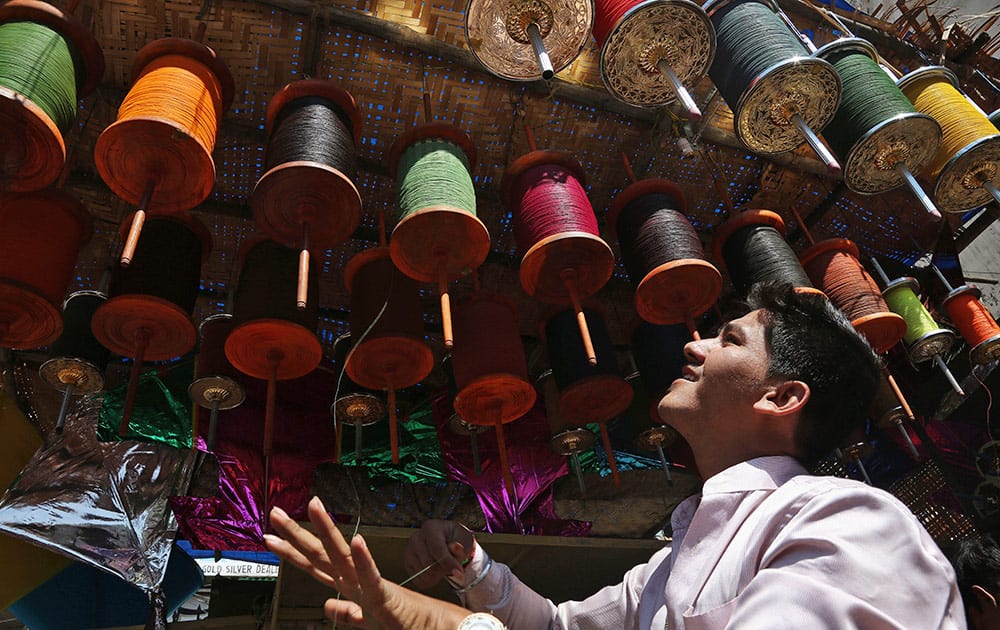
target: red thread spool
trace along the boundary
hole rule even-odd
[[[978,288],[966,285],[955,289],[946,296],[944,304],[951,320],[970,347],[970,359],[975,364],[985,364],[1000,358],[1000,327],[989,311],[979,300],[981,294]]]
[[[255,221],[264,233],[277,242],[300,249],[300,270],[296,300],[299,308],[305,308],[307,280],[304,275],[309,266],[310,251],[332,248],[350,237],[360,222],[362,202],[360,194],[349,175],[331,165],[303,157],[274,165],[258,181],[253,191],[251,200]],[[349,121],[355,148],[360,140],[361,116],[351,94],[326,80],[302,80],[285,85],[270,101],[266,116],[266,130],[270,137],[275,130],[284,109],[302,99],[323,99],[340,108]],[[355,156],[339,156],[354,165]],[[308,138],[314,142],[322,142],[324,138]]]
[[[543,333],[554,377],[560,391],[559,404],[560,415],[570,424],[578,426],[599,422],[602,440],[616,485],[620,483],[606,425],[607,421],[624,412],[631,403],[634,394],[631,386],[618,372],[614,348],[601,313],[588,307],[585,313],[591,326],[593,345],[598,357],[597,364],[590,363],[582,340],[575,330],[575,313],[570,310],[559,311],[550,316],[544,326]]]
[[[477,217],[461,207],[443,204],[420,208],[405,208],[408,214],[393,228],[390,249],[393,262],[406,275],[418,281],[438,283],[441,305],[445,347],[452,347],[451,313],[448,283],[476,269],[485,261],[490,249],[490,238],[487,228]],[[475,169],[476,151],[468,134],[451,125],[440,123],[429,123],[409,130],[393,143],[389,151],[390,172],[395,180],[399,181],[397,170],[402,156],[410,146],[421,141],[433,139],[442,140],[457,146],[467,156],[470,173]]]
[[[239,380],[239,372],[225,356],[225,343],[234,326],[233,315],[226,313],[220,313],[205,318],[199,326],[200,345],[195,372],[195,378],[188,388],[189,395],[196,404],[211,411],[208,431],[206,440],[209,450],[213,450],[217,417],[218,411],[232,409],[243,403],[245,399],[245,391]]]
[[[133,85],[119,110],[118,120],[103,131],[95,144],[95,164],[101,177],[118,196],[138,207],[122,255],[122,265],[130,264],[133,246],[143,226],[147,212],[169,214],[191,209],[208,197],[214,185],[215,169],[212,155],[221,118],[234,96],[233,79],[226,66],[209,47],[195,41],[178,38],[164,38],[151,43],[140,49],[133,67]]]
[[[191,316],[199,288],[201,266],[211,249],[211,236],[201,223],[188,215],[151,217],[137,243],[133,263],[128,268],[116,267],[111,276],[107,302],[97,309],[92,320],[92,332],[102,344],[113,352],[134,359],[119,432],[122,437],[126,437],[140,369],[143,361],[164,361],[186,354],[195,346],[196,332]],[[122,231],[127,229],[127,220]]]
[[[560,305],[572,304],[576,312],[581,335],[591,364],[597,361],[581,304],[581,300],[597,292],[610,278],[614,265],[614,253],[600,236],[596,218],[583,186],[584,174],[578,162],[564,153],[536,150],[519,158],[506,170],[501,185],[505,203],[513,214],[515,237],[520,251],[524,252],[520,267],[520,280],[525,292],[543,302]]]
[[[626,263],[630,276],[636,285],[635,301],[637,313],[647,321],[657,324],[687,323],[694,331],[694,318],[702,314],[716,302],[721,291],[722,279],[718,269],[705,259],[697,233],[684,216],[687,201],[676,183],[663,179],[647,179],[631,185],[615,198],[609,212],[608,223],[616,232],[624,260],[627,253],[631,255]],[[641,241],[656,239],[656,248],[640,247]],[[662,227],[673,226],[671,233],[663,232]],[[698,257],[684,256],[688,251]]]
[[[389,247],[375,247],[359,253],[350,260],[345,270],[345,283],[351,295],[350,325],[355,346],[346,366],[347,373],[353,381],[365,388],[387,391],[390,420],[390,439],[393,463],[399,463],[395,391],[417,384],[429,375],[433,367],[433,354],[424,341],[423,318],[418,286],[415,281],[397,270],[391,261]]]
[[[458,392],[454,400],[454,409],[465,421],[473,424],[494,426],[496,430],[500,462],[508,493],[514,494],[513,480],[510,473],[502,425],[520,418],[535,405],[536,393],[528,378],[526,360],[518,326],[516,307],[508,300],[498,295],[480,293],[461,306],[455,316],[455,334],[460,343],[453,349],[452,362]]]
[[[876,352],[881,353],[887,351],[902,339],[906,331],[906,320],[889,309],[878,286],[858,260],[859,252],[855,244],[848,239],[826,239],[806,249],[798,258],[813,283],[828,296],[832,303],[849,317],[854,328],[866,338]]]
[[[298,309],[295,304],[298,270],[298,253],[271,240],[259,238],[244,242],[240,256],[241,265],[233,305],[233,328],[225,343],[225,355],[235,368],[246,375],[268,381],[263,448],[265,458],[272,453],[274,412],[277,393],[277,381],[302,377],[316,369],[322,359],[322,347],[315,332],[319,319],[318,301],[314,300],[307,309]],[[309,274],[310,282],[317,283],[316,274]]]
[[[66,151],[62,132],[51,118],[33,102],[11,89],[0,86],[0,164],[3,164],[6,191],[39,190],[51,184],[58,178],[66,157]],[[74,63],[77,77],[78,99],[86,96],[98,85],[104,73],[105,62],[99,43],[86,27],[69,12],[47,3],[33,0],[10,0],[0,5],[0,23],[26,21],[42,24],[60,33],[75,48]]]
[[[0,346],[18,349],[44,346],[54,341],[63,329],[60,307],[67,288],[81,247],[90,238],[92,227],[89,212],[77,199],[62,191],[50,189],[44,191],[8,195],[0,200]]]

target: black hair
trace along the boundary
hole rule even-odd
[[[960,540],[946,550],[955,570],[958,585],[966,607],[974,607],[979,609],[978,599],[972,591],[972,585],[979,585],[995,597],[1000,597],[1000,548],[989,533]]]
[[[881,377],[881,361],[866,340],[854,329],[844,314],[833,306],[823,294],[798,291],[788,284],[759,283],[753,286],[747,299],[751,308],[764,310],[765,339],[769,353],[768,376],[804,381],[809,386],[810,394],[794,436],[799,460],[808,468],[836,448],[843,446],[851,433],[864,425]]]

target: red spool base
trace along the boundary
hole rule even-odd
[[[512,374],[491,374],[479,378],[466,385],[456,396],[453,403],[455,411],[467,422],[478,425],[495,425],[498,421],[503,424],[516,420],[524,415],[534,406],[537,394],[535,388],[523,378]]]
[[[136,342],[144,330],[149,340],[143,356],[145,361],[163,361],[182,356],[194,348],[197,336],[195,327],[189,315],[172,302],[154,296],[138,294],[128,294],[109,299],[95,311],[91,324],[93,334],[105,347],[122,356],[134,357]]]
[[[851,321],[852,325],[869,343],[876,352],[880,354],[886,352],[900,341],[905,334],[907,326],[904,318],[896,313],[888,312],[882,312],[861,317]]]
[[[0,85],[0,175],[7,190],[12,192],[40,190],[50,185],[58,178],[66,158],[66,149],[61,133],[55,123],[40,107],[23,95]]]
[[[64,329],[60,308],[52,303],[34,288],[12,280],[0,278],[0,345],[14,349],[28,349],[47,345],[56,340]]]
[[[415,280],[426,282],[436,282],[443,271],[449,281],[477,269],[485,260],[490,251],[490,236],[484,224],[476,217],[462,209],[443,206],[436,206],[422,209],[407,216],[393,228],[390,249],[393,262],[399,270]]]
[[[572,270],[575,276],[574,283],[578,296],[582,299],[595,293],[610,279],[614,266],[614,255],[610,247],[600,237],[584,232],[566,232],[549,236],[536,243],[523,257],[520,268],[520,280],[525,292],[541,301],[552,304],[571,304],[571,295],[562,274],[567,270]]]
[[[352,380],[363,387],[382,390],[397,390],[414,385],[426,378],[433,368],[433,354],[423,341],[402,336],[387,336],[365,340],[354,348],[346,367],[347,374]]]
[[[689,318],[697,317],[709,309],[717,300],[721,291],[722,279],[720,272],[709,262],[697,259],[682,259],[666,263],[651,270],[642,280],[636,290],[635,299],[637,312],[644,320],[656,324],[677,324],[687,322]]]
[[[568,386],[560,392],[559,403],[560,414],[570,425],[582,425],[595,422],[605,422],[622,413],[630,406],[634,393],[629,383],[619,376],[609,375],[597,375],[584,378]]]
[[[322,360],[322,347],[315,334],[300,324],[280,319],[257,319],[243,323],[232,330],[225,343],[225,354],[230,363],[241,372],[255,378],[267,380],[274,376],[278,380],[287,380],[302,377],[316,369]]]

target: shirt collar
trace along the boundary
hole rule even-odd
[[[744,461],[721,471],[704,482],[701,495],[723,493],[775,489],[794,477],[808,473],[797,460],[788,456],[767,456]]]

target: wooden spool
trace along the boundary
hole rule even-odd
[[[114,193],[131,204],[140,206],[151,213],[179,213],[195,207],[210,195],[215,181],[215,167],[212,158],[213,147],[207,146],[173,121],[158,117],[146,116],[116,121],[102,132],[95,145],[95,165],[102,178]],[[185,56],[198,62],[219,82],[221,110],[214,113],[219,119],[232,102],[235,87],[229,70],[212,49],[196,41],[179,38],[163,38],[147,44],[137,54],[132,73],[133,84],[142,74],[145,68],[156,59],[167,56]]]
[[[220,313],[205,318],[199,326],[200,346],[197,359],[194,379],[188,388],[189,395],[196,404],[211,411],[207,441],[209,450],[213,450],[217,415],[218,411],[232,409],[242,404],[246,396],[245,389],[239,381],[239,372],[229,361],[225,354],[225,343],[234,325],[232,314]]]
[[[246,241],[240,251],[240,271],[233,303],[233,328],[225,343],[225,355],[235,368],[248,376],[268,381],[263,451],[265,456],[270,456],[273,443],[273,422],[276,399],[276,381],[302,377],[316,369],[322,360],[322,347],[315,332],[319,317],[318,300],[311,301],[307,309],[297,309],[294,299],[298,272],[298,253],[269,239],[257,238]],[[316,273],[310,273],[309,278],[315,296]]]
[[[538,379],[542,387],[550,433],[550,445],[554,452],[563,456],[572,456],[577,455],[592,448],[596,439],[591,431],[583,427],[569,423],[560,412],[560,402],[559,390],[551,370],[547,370]]]
[[[370,426],[386,416],[386,406],[377,390],[364,387],[353,381],[345,370],[343,375],[339,376],[336,398],[331,407],[331,414],[336,407],[336,416],[338,421],[354,426]],[[345,333],[337,338],[334,345],[335,362],[338,368],[338,372],[344,368],[348,356],[353,345],[353,338],[351,333]]]
[[[706,260],[694,258],[679,258],[662,264],[648,271],[642,279],[632,279],[636,283],[635,302],[637,313],[647,321],[657,324],[693,323],[693,319],[708,310],[718,299],[722,285],[722,277],[717,268]],[[646,179],[632,184],[615,198],[609,211],[608,224],[622,238],[617,226],[624,213],[628,213],[630,203],[646,195],[659,194],[668,196],[673,202],[674,209],[682,214],[686,212],[686,201],[683,193],[675,183],[665,179]],[[623,249],[627,246],[621,243]]]
[[[60,307],[71,278],[81,246],[91,237],[92,224],[89,212],[77,199],[62,191],[50,189],[44,191],[12,194],[0,199],[0,346],[23,349],[47,345],[55,340],[63,330]]]
[[[376,247],[364,251],[351,258],[345,270],[345,283],[351,294],[351,311],[350,322],[352,335],[357,335],[356,345],[346,365],[347,374],[357,383],[365,387],[388,392],[390,421],[390,438],[394,463],[398,463],[398,437],[396,423],[395,394],[397,390],[417,384],[428,376],[433,367],[433,354],[424,341],[423,318],[417,282],[395,269],[388,247]]]
[[[866,281],[870,294],[876,298],[882,309],[878,312],[856,316],[857,309],[851,304],[834,304],[851,318],[852,326],[865,337],[876,352],[881,353],[887,351],[902,339],[906,330],[906,322],[901,316],[891,311],[882,299],[879,287],[858,261],[859,251],[854,243],[849,240],[837,238],[824,240],[811,246],[800,255],[799,259],[813,283],[829,295],[823,281],[826,271],[836,257],[847,257],[860,271]]]
[[[66,150],[62,134],[54,121],[36,104],[14,90],[0,86],[0,162],[6,190],[13,192],[39,190],[51,184],[58,178],[66,158]],[[71,43],[77,54],[75,58],[78,97],[83,98],[98,85],[104,73],[105,62],[99,43],[86,27],[69,12],[45,2],[33,0],[9,0],[0,6],[0,23],[26,21],[42,24],[58,32]]]

